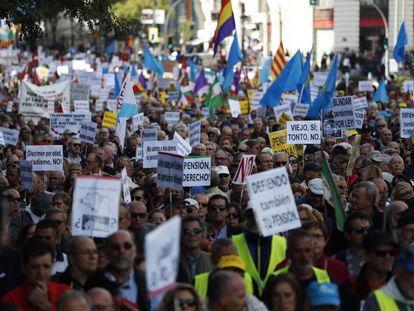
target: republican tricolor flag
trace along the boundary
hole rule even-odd
[[[221,10],[219,14],[217,25],[214,36],[212,41],[214,44],[214,56],[216,53],[219,45],[226,37],[230,36],[235,29],[235,22],[233,13],[232,9],[231,0],[222,0]]]

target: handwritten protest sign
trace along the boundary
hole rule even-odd
[[[268,236],[300,227],[301,224],[293,195],[289,180],[289,176],[285,167],[282,167],[252,175],[247,177],[247,183],[250,199],[249,203],[254,211],[257,223],[263,236]]]
[[[159,152],[157,171],[157,187],[173,189],[182,190],[183,171],[183,167],[184,157],[179,155],[171,154],[169,153]]]
[[[287,144],[320,144],[321,140],[320,125],[320,121],[287,121]]]
[[[251,175],[252,170],[255,162],[255,155],[243,155],[233,179],[233,184],[245,184],[246,178],[247,176]]]
[[[56,146],[52,145],[46,145],[42,146],[34,145],[26,146],[26,159],[32,162],[32,167],[33,171],[63,171],[63,146],[61,145]]]
[[[355,128],[354,117],[353,107],[352,102],[352,96],[345,96],[341,97],[334,97],[332,100],[333,109],[334,127],[342,130],[351,129]]]
[[[18,141],[19,135],[19,130],[17,130],[6,128],[0,127],[0,131],[1,133],[2,131],[5,143],[5,144],[12,145],[16,145]]]
[[[178,154],[177,142],[169,140],[167,141],[149,141],[143,142],[143,168],[152,168],[157,167],[158,161],[158,151],[170,153]]]
[[[119,201],[121,190],[121,179],[118,177],[110,177],[81,175],[76,177],[75,182],[72,210],[72,228],[71,232],[73,236],[85,236],[105,238],[118,230]]]
[[[182,155],[182,156],[186,156],[191,153],[192,148],[191,147],[188,142],[181,137],[177,132],[174,132],[174,136],[173,140],[177,142],[178,153]]]
[[[76,100],[78,101],[74,101],[74,109],[76,113],[90,113],[89,102],[89,100]]]

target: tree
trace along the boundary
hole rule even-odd
[[[123,20],[130,21],[139,21],[141,16],[142,10],[146,8],[153,8],[154,0],[142,0],[138,1],[134,0],[120,0],[115,3],[113,9],[114,7],[114,12],[117,17]],[[168,10],[170,8],[171,2],[170,0],[155,0],[155,8]]]
[[[4,19],[9,25],[13,24],[21,26],[20,37],[29,43],[34,43],[43,36],[43,31],[40,26],[40,22],[49,19],[56,18],[59,13],[63,13],[75,20],[86,23],[91,31],[109,32],[114,30],[117,31],[122,29],[122,25],[112,11],[113,0],[6,0],[0,2],[0,19]]]

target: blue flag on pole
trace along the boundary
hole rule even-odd
[[[121,87],[120,78],[117,72],[114,72],[114,78],[115,82],[114,89],[113,98],[115,99],[119,96],[121,89]]]
[[[273,107],[278,105],[282,93],[295,90],[297,89],[297,85],[302,73],[302,57],[299,49],[294,56],[288,62],[281,72],[279,77],[272,83],[265,93],[259,103],[263,106],[269,106]]]
[[[405,21],[403,21],[400,28],[396,44],[394,48],[393,55],[394,58],[397,62],[404,61],[405,55],[404,49],[406,44],[408,44],[408,40],[405,25]]]
[[[300,78],[298,83],[297,88],[299,95],[299,103],[303,103],[310,104],[311,102],[310,88],[309,81],[310,68],[311,64],[310,63],[311,59],[312,49],[308,54],[302,72],[302,74]]]
[[[374,96],[374,100],[375,102],[388,103],[389,99],[387,93],[385,82],[384,78],[383,77],[376,91]]]
[[[321,109],[329,109],[332,105],[331,101],[335,94],[336,86],[336,81],[338,62],[338,55],[336,55],[334,60],[332,64],[328,75],[324,85],[320,91],[316,99],[310,106],[308,113],[308,117],[319,117]]]
[[[106,47],[105,52],[106,54],[111,55],[115,53],[116,47],[116,41],[114,40]]]
[[[158,62],[157,61],[152,54],[149,49],[147,45],[146,45],[144,49],[144,54],[143,65],[148,69],[155,72],[160,76],[164,75],[163,74],[163,72],[162,63]]]
[[[233,80],[233,68],[238,62],[242,61],[243,56],[240,47],[237,35],[237,32],[235,32],[233,38],[234,38],[231,47],[228,58],[228,62],[227,66],[224,70],[224,72],[223,77],[224,75],[223,90],[227,92],[230,88]]]
[[[268,82],[268,78],[270,73],[270,69],[272,62],[272,58],[268,57],[263,63],[262,66],[262,70],[261,70],[259,75],[260,83],[263,84]]]

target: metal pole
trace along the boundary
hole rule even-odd
[[[167,14],[164,26],[164,35],[163,33],[164,41],[164,48],[166,45],[168,40],[167,39],[167,32],[168,24],[171,14],[175,9],[183,0],[177,0],[177,1],[173,3],[173,4],[169,10]]]
[[[383,13],[381,9],[373,2],[369,2],[370,5],[376,9],[376,10],[380,15],[382,19],[384,24],[385,34],[385,38],[387,42],[387,48],[384,53],[385,63],[384,65],[385,69],[385,77],[387,78],[389,75],[389,31],[388,24],[386,18]]]

